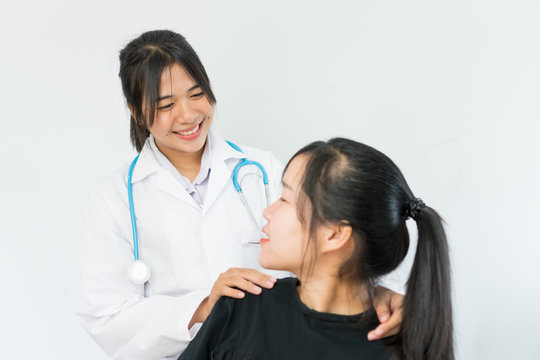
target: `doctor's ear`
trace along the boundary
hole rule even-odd
[[[341,222],[334,224],[330,225],[326,225],[324,231],[323,229],[322,238],[323,242],[321,248],[322,253],[329,252],[337,250],[345,249],[350,246],[354,246],[354,242],[352,238],[353,232],[352,226],[346,222]]]

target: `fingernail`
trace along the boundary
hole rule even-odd
[[[374,334],[370,332],[369,334],[368,332],[368,340],[373,340],[375,339],[375,335]]]
[[[271,277],[270,280],[274,283],[278,282],[276,281],[278,280],[274,277]]]
[[[381,314],[381,321],[383,321],[383,322],[387,320],[389,317],[389,313],[385,312],[386,313]]]
[[[262,289],[260,287],[254,286],[253,289],[256,293],[258,293],[262,292]]]
[[[242,292],[239,292],[238,295],[239,298],[242,298],[246,295]]]
[[[384,330],[382,329],[376,329],[375,332],[376,335],[379,336],[383,335],[384,334]]]
[[[271,288],[274,286],[274,282],[270,281],[266,281],[265,283],[266,287]]]

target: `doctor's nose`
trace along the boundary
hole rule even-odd
[[[179,101],[174,114],[174,121],[179,123],[186,124],[190,124],[196,122],[198,117],[197,112],[187,102],[183,101]]]

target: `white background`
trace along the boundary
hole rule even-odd
[[[446,218],[452,253],[457,351],[459,359],[540,359],[540,344],[538,331],[540,295],[539,267],[540,167],[540,4],[537,0],[369,1],[265,1],[217,1],[192,3],[177,1],[31,1],[0,0],[0,109],[2,136],[0,143],[0,263],[2,273],[0,305],[0,359],[106,359],[104,354],[78,325],[74,313],[79,297],[78,246],[82,233],[86,196],[91,186],[127,162],[135,155],[129,143],[128,118],[118,78],[118,50],[143,31],[165,27],[184,34],[199,54],[209,74],[218,100],[214,128],[227,139],[273,151],[283,162],[308,141],[336,136],[348,136],[381,149],[399,164],[414,191]]]

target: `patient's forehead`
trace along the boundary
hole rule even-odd
[[[299,190],[300,186],[308,159],[306,155],[299,155],[294,158],[289,164],[283,176],[282,181],[284,190],[291,191],[295,193]]]

